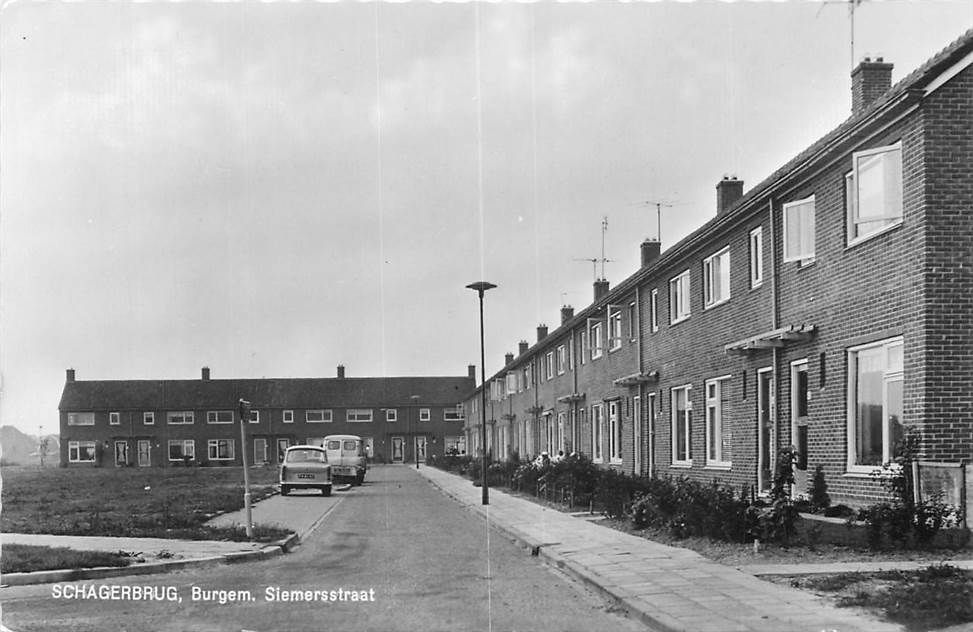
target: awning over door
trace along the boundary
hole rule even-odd
[[[816,332],[816,326],[812,325],[801,324],[788,326],[761,333],[755,336],[731,343],[724,347],[726,353],[747,354],[754,351],[784,347],[789,342],[802,342],[811,339]]]

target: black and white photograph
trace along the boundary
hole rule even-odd
[[[878,0],[513,2],[13,0],[0,5],[0,632],[314,632],[329,631],[592,632],[973,632],[973,0]]]

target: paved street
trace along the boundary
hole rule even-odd
[[[373,468],[365,486],[336,494],[338,501],[317,527],[293,553],[264,561],[151,576],[5,588],[1,592],[3,624],[15,632],[38,630],[238,631],[323,630],[604,630],[643,630],[643,626],[612,611],[612,607],[582,585],[545,565],[437,490],[407,466]],[[133,600],[132,595],[118,600],[76,598],[77,586],[90,587],[93,593],[112,587],[151,587],[162,601]],[[318,601],[287,602],[266,600],[268,588],[276,596],[300,590]],[[330,500],[293,497],[294,504]]]

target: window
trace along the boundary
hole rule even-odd
[[[294,419],[294,414],[293,410],[283,410],[283,423],[293,423]]]
[[[154,425],[154,412],[143,412],[143,425]]]
[[[546,379],[549,380],[553,379],[554,373],[554,356],[553,352],[547,352],[545,361],[546,373]]]
[[[95,426],[95,417],[93,412],[87,412],[85,413],[67,413],[67,422],[69,426]]]
[[[599,404],[592,406],[591,410],[592,432],[592,453],[593,461],[597,462],[601,462],[603,457],[602,414],[602,406]]]
[[[258,410],[251,410],[250,413],[249,423],[259,423],[260,418],[260,414]]]
[[[762,284],[763,278],[763,257],[762,234],[762,227],[758,227],[749,233],[749,254],[750,276],[750,285],[752,289],[758,287]]]
[[[711,307],[729,300],[730,296],[730,254],[728,247],[704,260],[704,307]]]
[[[725,388],[730,376],[725,376],[709,380],[705,383],[706,403],[705,415],[706,419],[706,465],[713,467],[730,467],[731,463],[730,453],[731,435],[729,430],[724,424]]]
[[[427,422],[431,420],[431,412],[429,408],[421,408],[419,411],[419,421],[423,422]]]
[[[191,460],[195,458],[195,444],[194,440],[170,440],[168,443],[168,457],[169,461],[178,461]]]
[[[554,449],[554,453],[565,450],[565,425],[566,415],[563,411],[557,413],[557,420],[556,439]]]
[[[525,389],[529,390],[532,385],[533,376],[532,365],[530,362],[524,369],[524,377]]]
[[[234,440],[230,439],[210,439],[208,442],[208,460],[232,460],[234,457]]]
[[[675,324],[689,318],[691,309],[690,302],[690,271],[688,270],[669,281],[670,324]]]
[[[449,408],[444,409],[444,421],[461,421],[465,419],[464,408],[462,404],[457,404],[456,407],[451,409]]]
[[[120,412],[109,412],[109,425],[120,425]]]
[[[207,411],[207,424],[228,424],[233,423],[234,418],[233,415],[233,411]]]
[[[815,254],[815,198],[812,196],[805,199],[783,205],[784,245],[784,262],[797,261],[803,264],[813,261]]]
[[[391,408],[386,410],[386,422],[397,422],[397,409]]]
[[[628,330],[629,338],[631,342],[635,341],[638,333],[636,304],[633,302],[629,304],[628,311],[628,321],[629,325]]]
[[[590,333],[591,355],[592,359],[596,359],[601,357],[603,353],[603,341],[602,322],[596,322],[591,327]]]
[[[315,409],[305,411],[305,419],[306,423],[328,423],[332,422],[332,411],[329,409]]]
[[[894,145],[853,153],[853,171],[846,176],[846,202],[848,209],[848,240],[849,244],[862,240],[902,221],[903,207],[901,142]]]
[[[658,289],[652,289],[650,297],[650,311],[651,331],[656,333],[659,329],[658,308]]]
[[[849,470],[870,472],[876,467],[890,461],[894,454],[896,445],[904,436],[902,421],[903,409],[903,343],[901,337],[881,342],[849,349],[849,395],[848,416]]]
[[[518,375],[516,371],[511,371],[505,375],[506,391],[508,395],[512,394],[516,394],[518,391]]]
[[[77,463],[88,462],[94,462],[96,459],[96,441],[69,441],[69,462]]]
[[[807,358],[791,362],[790,376],[791,394],[791,428],[792,438],[791,442],[795,447],[797,455],[796,470],[807,470],[808,432],[808,405],[810,397],[808,367]]]
[[[608,406],[609,410],[608,418],[609,426],[609,455],[612,463],[622,463],[622,426],[618,401],[611,401]]]
[[[618,349],[621,347],[622,339],[622,316],[620,310],[613,313],[609,310],[608,326],[609,336],[609,351],[613,351]]]
[[[169,411],[167,414],[167,423],[170,425],[189,425],[194,423],[194,411]]]
[[[672,426],[672,460],[674,465],[692,466],[691,452],[691,424],[692,418],[691,385],[672,389],[671,394]]]
[[[372,409],[348,409],[346,418],[348,423],[363,423],[372,421]]]
[[[579,335],[580,337],[580,351],[581,349],[580,361],[581,365],[585,365],[589,351],[588,340],[588,336],[586,331],[581,331]]]
[[[558,375],[564,374],[566,369],[566,349],[564,345],[557,346],[557,371]]]

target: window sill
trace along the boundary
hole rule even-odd
[[[851,249],[894,230],[901,227],[905,223],[901,219],[880,229],[862,236],[860,236],[848,241],[845,250]]]
[[[763,286],[763,281],[761,280],[760,282],[754,283],[751,282],[750,288],[750,291],[755,291],[761,289]]]
[[[671,465],[672,468],[683,469],[692,469],[692,461],[684,462],[680,461],[678,462],[673,462]]]
[[[687,315],[678,319],[670,321],[670,327],[677,325],[681,323],[689,320],[691,316]]]
[[[610,460],[610,464],[613,465],[623,465],[623,460],[621,459],[616,459],[614,458]]]
[[[712,309],[728,303],[729,303],[731,296],[721,300],[704,306],[704,311]]]
[[[711,462],[704,466],[704,469],[711,470],[728,471],[732,469],[732,462]]]

